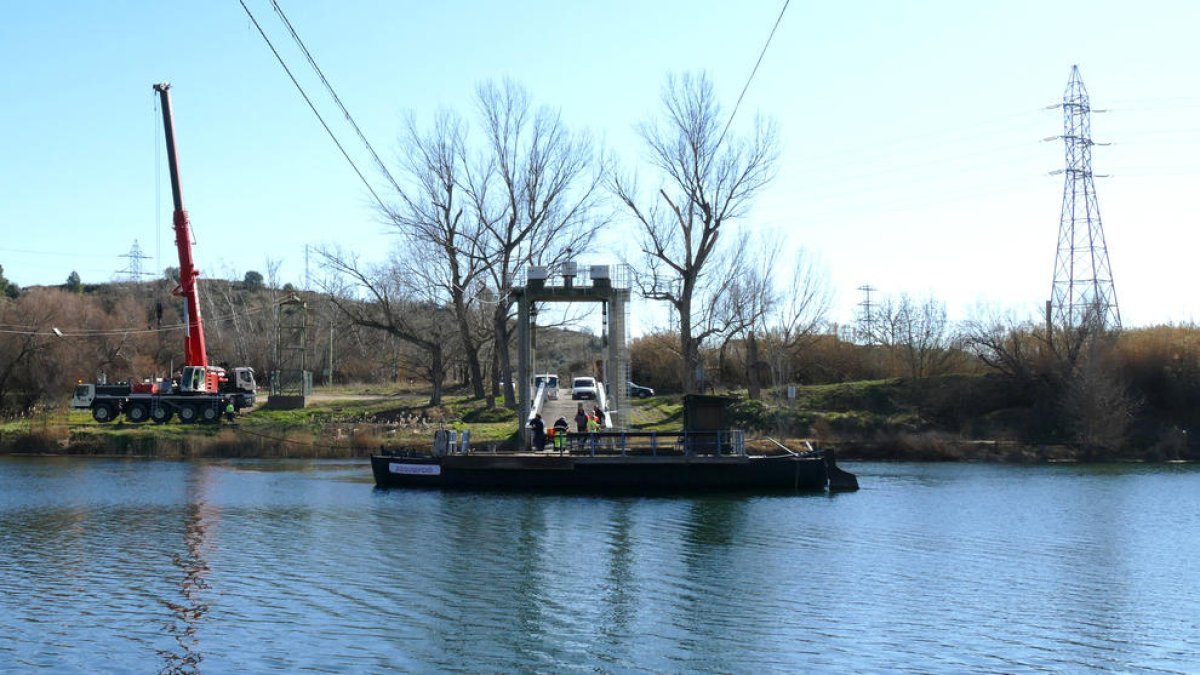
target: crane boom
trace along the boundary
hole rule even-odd
[[[231,421],[236,411],[255,406],[257,389],[253,368],[248,366],[235,367],[229,372],[223,367],[209,365],[200,310],[197,280],[199,273],[193,261],[190,223],[183,202],[168,83],[152,85],[160,97],[174,204],[173,224],[180,267],[180,281],[171,294],[185,298],[185,343],[184,364],[172,378],[145,378],[140,382],[107,383],[106,377],[95,383],[78,383],[71,401],[72,408],[90,409],[95,420],[102,423],[113,421],[123,415],[127,421],[137,424],[151,420],[157,424],[165,424],[175,415],[185,424],[218,422],[223,412]]]
[[[194,264],[192,252],[190,222],[183,204],[182,190],[180,181],[168,83],[160,83],[152,86],[160,96],[174,206],[173,220],[179,263],[179,285],[172,291],[172,295],[181,296],[185,299],[186,325],[184,360],[186,366],[197,366],[207,369],[208,361],[196,281],[199,273]]]

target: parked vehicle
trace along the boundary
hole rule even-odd
[[[179,286],[171,293],[184,299],[185,323],[183,368],[173,380],[163,378],[135,383],[78,383],[72,396],[72,408],[91,409],[94,420],[104,423],[111,422],[122,414],[129,423],[151,422],[165,424],[176,414],[183,423],[216,423],[229,405],[236,411],[255,405],[257,391],[253,368],[243,366],[230,370],[209,364],[197,284],[198,271],[194,265],[189,217],[184,207],[180,182],[168,83],[153,85],[160,97],[174,207],[173,221],[179,265]]]
[[[631,382],[627,382],[627,392],[630,397],[643,398],[648,398],[654,396],[655,392],[652,388],[636,384],[636,383]]]
[[[541,384],[545,382],[545,394],[548,400],[557,400],[558,396],[558,378],[557,374],[537,374],[533,376],[532,385],[534,389]]]
[[[572,392],[572,400],[578,400],[587,399],[594,400],[598,398],[596,380],[592,377],[577,377],[573,379]]]

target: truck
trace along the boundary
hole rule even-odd
[[[215,423],[230,404],[237,411],[255,405],[257,388],[252,367],[235,367],[229,372],[208,362],[197,284],[199,273],[193,261],[190,220],[183,204],[168,83],[152,85],[160,97],[174,208],[173,225],[179,262],[179,283],[171,294],[184,299],[184,365],[176,378],[146,380],[136,383],[78,383],[72,397],[72,408],[90,409],[95,420],[102,423],[112,421],[123,415],[128,422],[141,423],[149,420],[159,424],[167,423],[176,414],[182,423]]]

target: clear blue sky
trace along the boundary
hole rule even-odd
[[[863,283],[887,294],[934,295],[962,318],[980,301],[1032,315],[1049,295],[1062,194],[1063,145],[1041,140],[1062,133],[1062,111],[1043,109],[1061,101],[1072,64],[1078,64],[1093,103],[1093,139],[1114,144],[1094,151],[1098,195],[1120,306],[1126,326],[1200,318],[1192,264],[1200,244],[1195,198],[1200,169],[1200,4],[1192,2],[916,2],[792,2],[747,96],[735,128],[762,112],[780,124],[784,151],[778,177],[760,199],[746,226],[778,230],[819,258],[837,295],[832,320],[850,322]],[[138,239],[151,270],[173,265],[170,198],[151,83],[172,81],[184,195],[198,241],[195,257],[206,276],[236,277],[281,260],[281,282],[303,282],[305,245],[337,244],[376,257],[391,244],[364,188],[299,96],[236,1],[8,2],[0,26],[0,186],[0,263],[9,279],[23,286],[61,283],[76,269],[86,282],[109,281],[130,262],[122,257]],[[557,107],[571,126],[590,129],[628,167],[640,160],[633,125],[658,111],[658,94],[667,73],[707,70],[730,110],[783,2],[407,2],[281,2],[293,24],[376,149],[391,158],[403,114],[411,110],[426,122],[439,106],[470,113],[474,87],[485,79],[510,77],[527,87],[537,102]],[[246,0],[329,120],[340,118],[265,0]],[[334,128],[379,191],[385,188],[348,126]],[[595,250],[586,262],[614,260],[617,251]],[[614,247],[629,224],[621,221],[604,244]]]

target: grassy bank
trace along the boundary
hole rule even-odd
[[[733,426],[747,431],[752,448],[769,450],[774,438],[796,449],[806,440],[838,450],[840,458],[852,460],[1035,462],[1092,459],[1189,459],[1189,447],[1137,449],[1116,457],[1087,455],[1063,440],[1061,431],[1049,424],[1035,394],[1014,389],[996,378],[951,376],[934,381],[916,382],[892,379],[797,388],[795,399],[749,400],[743,396],[732,406]],[[239,416],[235,425],[98,424],[86,412],[60,411],[0,423],[0,453],[53,453],[180,458],[203,457],[260,457],[339,458],[364,457],[380,450],[429,450],[436,429],[470,431],[472,447],[506,449],[516,447],[517,413],[504,409],[488,409],[484,402],[451,395],[440,406],[429,406],[420,392],[352,387],[320,390],[308,407],[298,410],[255,410]],[[670,432],[683,427],[682,397],[666,395],[631,401],[622,414],[630,429]]]
[[[515,443],[516,413],[508,410],[488,410],[484,403],[451,396],[441,406],[430,406],[407,394],[350,392],[324,392],[313,405],[297,410],[252,410],[239,416],[234,424],[202,425],[183,425],[175,421],[166,425],[117,423],[99,424],[85,411],[47,411],[34,416],[0,423],[0,454],[65,454],[160,457],[166,458],[243,457],[343,458],[367,456],[382,449],[393,450],[429,447],[436,429],[470,430],[473,445],[503,447]]]

